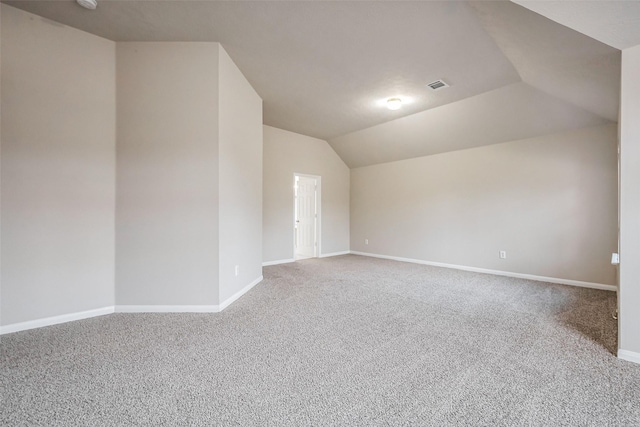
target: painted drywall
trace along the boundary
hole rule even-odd
[[[2,223],[2,199],[1,195],[2,183],[2,114],[1,102],[0,105],[0,327],[2,324],[2,274],[1,275],[2,267]],[[2,98],[2,83],[1,85],[2,79],[2,11],[3,9],[1,4],[0,7],[0,101]]]
[[[263,143],[262,126],[262,101],[223,48],[219,47],[219,54],[219,299],[222,303],[260,277],[262,273],[262,148]],[[234,273],[238,265],[238,276]]]
[[[2,126],[1,130],[2,172],[2,262],[1,271],[2,281],[1,324],[6,325],[100,308],[114,305],[115,114],[115,43],[59,24],[3,4],[1,21],[2,77]]]
[[[622,51],[622,77],[620,131],[620,172],[621,177],[620,194],[620,272],[619,295],[619,349],[635,353],[638,362],[640,362],[640,295],[640,148],[640,81],[640,45]]]
[[[456,265],[611,285],[615,283],[615,270],[610,264],[610,254],[616,250],[617,196],[616,125],[607,125],[540,137],[355,169],[351,169],[351,250]],[[498,259],[501,249],[507,252],[507,259]]]
[[[557,133],[584,127],[603,125],[612,122],[537,89],[525,83],[516,83],[460,101],[424,111],[332,139],[328,141],[349,167],[354,168],[459,150]]]
[[[293,259],[294,191],[294,173],[308,174],[321,176],[321,255],[349,251],[349,191],[350,173],[348,168],[326,141],[264,125],[263,188],[263,262]]]
[[[559,98],[572,105],[613,121],[618,120],[620,72],[620,51],[565,25],[561,25],[527,8],[508,1],[473,1],[469,3],[476,13],[483,26],[516,69],[524,82],[541,91]],[[590,8],[585,3],[601,3],[603,8],[614,9],[613,3],[624,3],[624,2],[583,2],[578,3],[571,1],[572,14],[576,16]],[[612,32],[625,25],[608,28]],[[551,1],[539,2],[535,3],[555,3],[557,8],[557,2]],[[604,5],[609,3],[611,7]]]
[[[117,43],[117,193],[116,216],[116,302],[120,305],[216,305],[218,301],[218,43],[137,43]]]

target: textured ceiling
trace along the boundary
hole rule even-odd
[[[116,41],[220,41],[264,101],[264,124],[327,140],[351,167],[384,162],[510,140],[618,120],[620,51],[579,32],[618,47],[637,42],[639,11],[636,3],[626,6],[610,1],[531,2],[519,0],[526,8],[507,1],[472,2],[450,1],[298,1],[226,1],[100,0],[97,11],[82,10],[73,0],[2,1],[11,5],[64,24]],[[387,97],[401,96],[409,102],[399,111],[388,111],[382,103]],[[431,93],[424,85],[436,79],[446,79],[452,87]],[[565,27],[553,19],[580,31]]]
[[[316,137],[326,139],[465,98],[521,80],[514,68],[482,27],[469,5],[464,2],[300,2],[128,1],[101,0],[95,12],[84,10],[71,1],[20,1],[7,3],[74,27],[117,41],[217,41],[221,43],[263,99],[265,124]],[[408,97],[408,103],[400,111],[390,112],[379,102],[393,96]],[[425,85],[442,77],[453,86],[445,91],[429,92]]]
[[[620,51],[550,20],[529,10],[510,2],[472,2],[483,25],[518,71],[523,80],[538,89],[566,100],[580,107],[613,121],[617,121],[619,105],[619,77],[621,61]]]
[[[533,88],[525,83],[517,83],[493,91],[366,129],[332,139],[329,143],[350,168],[358,167],[498,143],[529,138],[584,127],[612,123],[594,114],[578,108],[564,101]]]
[[[640,0],[629,0],[583,1],[578,3],[574,0],[551,1],[511,0],[514,2],[546,17],[618,49],[623,49],[634,46],[640,45]]]

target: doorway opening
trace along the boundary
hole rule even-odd
[[[321,176],[294,173],[294,257],[296,260],[319,257],[320,252],[320,234]]]

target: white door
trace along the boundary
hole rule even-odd
[[[316,179],[303,176],[296,176],[295,195],[295,252],[296,258],[316,257],[317,238],[316,227],[317,220],[316,197]]]

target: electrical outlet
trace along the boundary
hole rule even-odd
[[[368,245],[369,243],[368,239],[365,239],[365,245]]]
[[[235,276],[238,276],[239,274],[239,265],[236,265],[235,268]]]
[[[506,259],[507,256],[506,251],[499,251],[499,258],[502,259]]]

